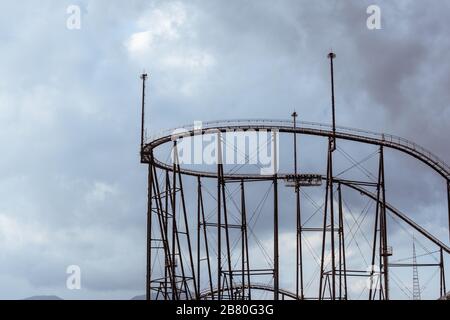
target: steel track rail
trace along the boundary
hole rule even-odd
[[[154,149],[163,144],[170,142],[174,138],[190,137],[198,135],[210,134],[214,132],[223,132],[240,130],[244,131],[249,130],[261,131],[262,130],[277,130],[278,132],[293,133],[316,136],[329,137],[333,135],[332,127],[326,124],[322,124],[310,122],[300,122],[296,128],[293,127],[293,122],[281,120],[231,120],[227,121],[216,121],[203,123],[202,129],[195,129],[190,125],[171,130],[165,130],[152,137],[150,142],[145,143],[142,158],[142,162],[147,163],[151,160],[149,156]],[[450,181],[450,167],[441,159],[426,149],[406,139],[396,136],[388,134],[382,134],[363,130],[344,127],[336,127],[336,138],[339,139],[387,147],[407,154],[421,161],[448,181]],[[264,180],[270,177],[253,174],[224,174],[225,179],[240,179],[244,178],[260,180]],[[183,174],[205,177],[217,178],[217,174],[213,172],[195,170],[191,170],[184,168],[180,168]],[[172,165],[164,163],[154,157],[154,164],[158,167],[163,169],[172,170]]]

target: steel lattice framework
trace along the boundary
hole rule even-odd
[[[277,219],[277,205],[278,182],[297,177],[298,181],[305,178],[302,174],[280,173],[273,176],[265,176],[257,174],[224,174],[222,163],[217,165],[217,173],[184,169],[175,162],[171,164],[162,162],[154,156],[153,150],[163,144],[171,143],[176,147],[177,140],[173,141],[173,135],[163,135],[143,145],[142,162],[148,165],[148,206],[149,232],[153,223],[158,226],[158,236],[148,233],[148,264],[147,295],[151,298],[151,291],[158,292],[159,298],[168,299],[246,299],[251,298],[251,289],[272,291],[275,299],[282,297],[302,299],[301,270],[301,236],[308,230],[297,229],[299,244],[297,254],[299,265],[297,277],[298,294],[281,289],[278,285],[278,268],[276,261],[272,270],[255,270],[250,268],[246,224],[246,201],[245,186],[249,183],[272,180],[274,187],[273,217]],[[342,198],[343,187],[356,190],[376,203],[374,242],[373,261],[376,257],[382,262],[380,267],[382,282],[378,297],[389,299],[389,268],[395,266],[388,263],[390,252],[386,231],[386,211],[390,212],[436,245],[440,252],[441,262],[435,265],[440,268],[440,293],[443,297],[445,291],[444,254],[450,254],[449,247],[407,216],[385,201],[384,172],[384,148],[391,148],[404,152],[422,161],[443,177],[450,199],[450,171],[445,163],[415,144],[397,137],[337,127],[335,133],[326,125],[300,122],[298,127],[294,128],[293,122],[265,120],[243,120],[206,123],[201,132],[185,126],[186,132],[176,137],[179,139],[190,136],[209,134],[213,131],[224,133],[230,130],[252,130],[269,129],[283,133],[324,136],[331,140],[334,134],[337,139],[348,140],[377,145],[379,149],[379,166],[377,182],[346,180],[333,176],[332,169],[332,146],[329,146],[328,159],[328,173],[320,177],[326,184],[328,190],[338,190],[338,209],[332,207],[329,192],[327,192],[324,213],[324,228],[315,231],[323,232],[323,249],[326,242],[336,241],[334,253],[336,265],[329,270],[323,270],[324,250],[322,250],[321,289],[316,299],[345,299],[346,294],[345,282],[347,277],[356,276],[362,271],[346,270],[345,261],[345,235],[343,223]],[[226,244],[208,242],[206,228],[215,228],[220,239],[228,237],[228,230],[233,227],[228,223],[227,214],[228,199],[225,193],[225,185],[239,182],[241,190],[241,209],[242,221],[239,227],[242,231],[242,265],[237,269],[232,269],[231,265],[219,271],[217,279],[211,279],[208,288],[201,288],[197,279],[203,272],[199,252],[194,256],[188,223],[188,215],[197,215],[197,247],[206,245],[208,249],[206,272],[210,277],[213,260],[209,252],[211,245],[224,254],[218,255],[221,260],[225,254],[225,262],[231,262],[229,250],[229,238]],[[215,179],[217,186],[217,214],[214,223],[205,222],[205,212],[202,193],[202,179]],[[195,214],[186,212],[183,184],[183,176],[193,176],[197,178],[198,210]],[[164,276],[158,279],[150,279],[152,255],[163,255],[166,262]],[[251,274],[272,274],[274,278],[274,286],[251,282]],[[331,218],[332,223],[337,220],[337,225],[326,226],[327,216],[335,215],[337,210],[338,219]],[[180,253],[181,248],[187,248],[187,261],[183,260]],[[177,210],[181,210],[182,221],[175,221]],[[275,244],[273,253],[274,257],[278,254],[278,244]],[[181,208],[176,208],[178,196],[181,200]],[[274,238],[278,238],[278,229],[274,228]],[[371,300],[376,298],[375,291],[370,294]],[[166,180],[162,183],[157,176],[163,176]],[[367,187],[374,187],[377,192],[371,192]],[[325,297],[325,288],[331,293]],[[215,265],[223,265],[223,261],[218,261]],[[161,184],[165,185],[164,191],[159,188]]]
[[[147,252],[147,268],[146,291],[147,299],[216,299],[221,300],[252,299],[256,291],[273,292],[273,300],[284,299],[327,299],[336,300],[348,298],[348,278],[365,276],[372,280],[377,272],[377,285],[370,288],[367,297],[372,300],[390,298],[390,270],[394,267],[411,267],[424,266],[435,267],[439,272],[439,292],[436,297],[446,295],[445,258],[450,252],[449,246],[386,201],[385,174],[385,149],[393,149],[413,157],[430,168],[442,178],[442,188],[446,188],[449,223],[450,219],[450,166],[427,150],[410,141],[396,136],[336,126],[334,122],[334,111],[332,125],[296,121],[296,112],[292,115],[294,121],[276,120],[234,120],[207,122],[199,129],[192,126],[184,126],[182,132],[173,135],[174,129],[161,132],[149,139],[144,139],[144,93],[142,97],[142,120],[141,163],[148,165]],[[178,154],[177,143],[182,139],[208,135],[216,135],[220,155],[222,151],[221,135],[230,131],[246,132],[250,130],[254,131],[267,130],[292,136],[294,143],[295,166],[291,172],[276,172],[272,175],[249,173],[225,172],[223,164],[218,161],[215,171],[194,170],[183,166],[177,161]],[[371,241],[371,270],[353,270],[347,267],[347,241],[343,207],[344,189],[354,190],[374,203],[373,229],[369,237]],[[247,186],[263,182],[271,183],[273,204],[264,208],[271,213],[273,244],[270,268],[252,268],[252,254],[249,249],[248,200]],[[291,276],[296,288],[290,291],[280,287],[279,196],[279,183],[288,182],[294,186],[296,227],[295,273]],[[389,258],[392,254],[387,225],[388,213],[432,243],[439,255],[439,262],[430,264],[406,263],[390,263]],[[338,141],[343,141],[376,146],[378,150],[378,165],[376,181],[348,180],[339,177],[333,173],[333,156]],[[297,136],[315,136],[327,139],[327,171],[322,174],[310,174],[298,173],[297,164],[296,142]],[[303,235],[312,231],[319,232],[321,236],[320,271],[317,276],[318,284],[317,295],[305,296]],[[324,204],[321,209],[323,225],[317,228],[306,228],[302,222],[304,215],[301,211],[301,189],[321,184],[325,186]],[[160,160],[155,151],[163,145],[169,145],[174,155],[172,162]],[[205,201],[205,180],[216,186],[213,204]],[[195,186],[189,185],[190,191],[195,190],[196,197],[187,197],[184,182],[187,177],[195,180]],[[238,186],[238,203],[229,197],[226,188],[230,185]],[[232,206],[238,209],[240,222],[230,221],[229,211]],[[269,284],[256,281],[255,277],[263,275],[270,277],[273,281]],[[206,217],[207,205],[213,205],[212,214]],[[155,259],[163,260],[162,266],[157,269]],[[146,75],[142,75],[144,92]],[[239,257],[231,253],[238,251]]]

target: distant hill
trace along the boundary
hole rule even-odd
[[[146,295],[144,294],[140,295],[138,295],[131,298],[131,300],[146,300]],[[152,300],[156,300],[157,296],[157,293],[153,292],[152,293]],[[161,293],[159,299],[159,300],[163,299],[161,297]]]
[[[53,295],[42,295],[40,296],[33,296],[23,299],[26,300],[65,300],[57,296]]]

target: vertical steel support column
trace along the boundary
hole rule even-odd
[[[169,241],[167,237],[168,233],[168,220],[169,204],[170,188],[169,177],[169,173],[166,169],[165,172],[165,197],[164,202],[165,208],[163,217],[164,219],[164,231],[166,236],[167,246]],[[164,260],[165,266],[165,278],[164,282],[165,294],[165,300],[167,300],[168,294],[168,275],[170,272],[171,265],[170,260],[170,251],[165,257],[165,262]]]
[[[445,270],[444,262],[443,251],[442,246],[440,249],[440,294],[441,292],[440,296],[443,297],[445,296],[447,292],[446,289]]]
[[[331,90],[332,114],[332,137],[329,138],[328,149],[327,174],[326,185],[326,193],[324,213],[323,228],[321,263],[319,290],[319,300],[323,299],[323,292],[322,288],[324,272],[324,264],[326,240],[327,224],[328,196],[330,204],[331,236],[331,260],[332,264],[331,277],[332,275],[331,284],[331,299],[335,300],[335,274],[336,270],[335,263],[335,259],[334,232],[335,234],[334,225],[334,216],[333,193],[333,165],[332,161],[334,152],[336,148],[336,143],[335,108],[334,81],[334,71],[333,60],[336,56],[332,51],[327,55],[330,60]]]
[[[177,262],[176,257],[177,230],[176,223],[176,171],[175,154],[174,157],[173,169],[171,198],[172,202],[172,278],[173,276],[175,286],[177,286],[176,269]],[[172,300],[178,300],[178,293],[177,295],[178,288],[172,288]],[[173,152],[176,152],[176,141],[174,141]]]
[[[369,289],[369,300],[375,300],[376,288],[374,290],[373,278],[375,271],[375,263],[376,251],[378,224],[379,220],[380,202],[381,187],[382,179],[382,169],[381,152],[381,148],[380,150],[378,174],[377,189],[376,203],[375,220],[374,227],[373,242],[372,251],[371,270],[370,277],[371,281],[371,285]],[[381,281],[380,277],[381,276],[377,275],[377,281]],[[381,235],[380,237],[380,244],[381,242]],[[379,271],[381,272],[381,268]],[[380,285],[381,288],[381,282]]]
[[[278,232],[278,182],[276,176],[273,181],[274,185],[274,300],[278,300],[279,298],[279,255]]]
[[[302,245],[302,228],[301,211],[300,206],[301,208],[300,197],[300,189],[299,191],[300,186],[298,186],[296,191],[297,225],[297,264],[296,269],[297,273],[296,286],[296,296],[300,299],[304,299],[303,274],[303,268]]]
[[[345,246],[345,239],[344,224],[343,213],[342,196],[342,192],[341,185],[339,182],[338,186],[339,208],[339,298],[342,299],[342,292],[341,294],[342,286],[342,273],[343,271],[344,300],[347,300],[347,276]]]
[[[242,233],[243,239],[243,243],[245,240],[245,245],[243,250],[245,250],[245,261],[246,259],[245,267],[243,267],[243,271],[244,270],[246,266],[247,273],[248,295],[248,299],[251,300],[251,284],[250,273],[249,252],[248,243],[247,222],[246,207],[245,198],[245,194],[244,181],[242,178],[241,183],[241,208],[243,228],[243,235]],[[244,292],[245,294],[245,288],[243,288]],[[245,279],[244,282],[242,283],[245,283]]]
[[[221,177],[222,153],[220,141],[220,131],[217,137],[218,140],[216,145],[218,157],[217,155],[217,288],[218,300],[221,300],[221,275],[222,271],[221,266],[221,236],[222,238],[221,231]]]
[[[384,261],[383,254],[384,248],[383,229],[384,231],[383,222],[383,208],[382,203],[383,203],[382,199],[383,177],[381,149],[380,147],[380,165],[379,178],[380,184],[379,213],[379,230],[378,228],[379,236],[379,275],[378,279],[379,283],[379,300],[385,299],[385,292],[383,280],[384,272],[384,265],[383,267]]]
[[[443,255],[443,251],[441,247],[440,251],[441,259],[441,287],[443,287],[444,292],[444,296],[447,292],[446,291],[445,277],[444,260]],[[450,238],[450,180],[447,180],[447,192],[448,212],[448,222],[449,240]]]
[[[389,301],[389,275],[388,252],[387,229],[386,204],[385,189],[385,185],[384,162],[384,151],[383,146],[380,146],[380,152],[382,183],[381,187],[382,193],[382,200],[381,221],[380,225],[382,237],[382,243],[383,251],[382,249],[383,259],[384,286],[385,294],[385,299]]]
[[[277,171],[278,167],[277,150],[278,146],[277,145],[277,133],[272,133],[273,140],[273,144],[272,155],[274,163],[274,182],[273,180],[274,186],[274,300],[279,300],[279,259],[278,226],[278,182]]]
[[[333,171],[332,156],[333,152],[336,148],[336,126],[335,105],[334,82],[334,71],[333,60],[336,56],[332,51],[329,55],[330,60],[331,74],[332,103],[332,114],[333,136],[333,145],[331,150],[330,161],[331,161],[330,168],[330,208],[331,230],[332,264],[332,299],[335,300],[335,255],[334,240],[335,236],[334,225],[334,216],[333,185]]]
[[[297,224],[296,233],[296,295],[297,299],[304,299],[303,288],[303,269],[302,246],[302,239],[301,235],[302,231],[301,213],[300,192],[300,187],[297,176],[298,172],[297,167],[297,142],[296,123],[296,119],[298,115],[295,111],[292,115],[294,124],[294,166],[295,184],[296,206],[296,226]]]
[[[245,298],[245,230],[246,226],[245,207],[245,200],[244,187],[244,183],[242,179],[241,182],[241,268],[242,272],[241,277],[242,291],[242,295],[241,297],[243,301]]]
[[[321,254],[319,282],[319,300],[322,300],[323,296],[323,287],[324,267],[325,251],[326,239],[327,217],[328,204],[329,182],[329,174],[331,147],[331,137],[328,144],[327,161],[327,171],[326,186],[325,195],[324,212],[322,232],[322,245]]]
[[[331,150],[330,155],[330,164],[329,171],[330,169],[329,178],[329,192],[330,200],[329,198],[330,208],[330,219],[331,249],[332,277],[331,281],[332,291],[331,289],[332,295],[332,300],[335,300],[336,296],[336,280],[335,282],[336,274],[336,264],[335,259],[336,261],[335,248],[335,235],[334,212],[334,206],[333,183],[333,154]]]
[[[449,240],[450,238],[450,180],[447,180],[447,194],[448,210],[448,224],[449,236]]]
[[[231,250],[229,234],[228,219],[228,213],[226,203],[226,199],[227,199],[225,191],[225,182],[223,169],[223,165],[221,165],[221,187],[223,203],[224,224],[225,234],[226,245],[227,259],[228,271],[229,285],[228,290],[230,294],[230,298],[233,300],[234,299],[233,280],[233,274],[231,256]]]
[[[332,144],[330,147],[330,153],[329,160],[330,162],[329,171],[330,169],[328,183],[329,181],[330,209],[331,231],[331,239],[332,279],[332,299],[334,300],[336,296],[335,289],[335,274],[336,270],[335,263],[335,241],[334,218],[334,208],[333,185],[333,153],[336,149],[336,127],[335,104],[334,81],[334,70],[333,59],[337,56],[331,51],[328,56],[330,60],[331,87],[332,96],[331,98],[332,106],[332,125],[333,135]]]
[[[201,284],[200,278],[201,276],[201,249],[200,245],[201,243],[200,239],[201,231],[201,203],[200,205],[201,197],[201,188],[200,177],[198,177],[197,184],[197,287],[200,292]]]
[[[152,238],[152,194],[153,174],[152,165],[153,157],[151,154],[150,158],[150,162],[148,166],[148,186],[147,209],[147,261],[146,284],[146,300],[151,300],[151,274],[152,270],[151,269],[152,258],[151,254]]]
[[[153,153],[150,156],[150,161],[148,167],[148,179],[147,212],[147,256],[146,279],[146,299],[151,301],[151,255],[152,235],[151,231],[152,223],[152,185],[153,181],[152,174],[152,169]],[[140,78],[142,79],[142,90],[141,113],[141,126],[140,153],[141,163],[145,162],[144,161],[144,140],[145,118],[145,83],[147,78],[147,74],[143,73]]]

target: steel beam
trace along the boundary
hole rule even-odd
[[[446,288],[445,271],[445,266],[444,261],[443,250],[444,249],[440,248],[440,289],[440,296],[443,297],[447,294]]]
[[[246,262],[245,264],[247,271],[247,277],[248,295],[248,299],[251,300],[251,287],[250,268],[249,251],[248,242],[247,217],[246,208],[245,193],[245,189],[244,180],[241,180],[241,210],[242,234],[242,241],[246,243],[243,245],[243,249],[245,252],[245,258]],[[243,284],[245,284],[245,280],[244,279]],[[243,288],[244,292],[245,294],[245,288],[244,290]],[[243,270],[245,270],[244,267]]]
[[[152,258],[151,254],[152,248],[151,249],[152,233],[152,196],[153,174],[152,166],[150,163],[148,166],[148,182],[147,180],[148,185],[147,206],[147,261],[146,284],[146,299],[151,301],[151,286]]]
[[[273,153],[272,157],[274,162],[274,178],[273,182],[274,192],[273,196],[274,204],[274,214],[273,219],[274,219],[273,223],[274,231],[274,246],[273,250],[274,258],[274,300],[279,300],[279,239],[279,229],[278,222],[279,224],[278,199],[278,185],[277,172],[278,168],[277,149],[278,148],[277,143],[277,135],[275,132],[272,134],[273,140],[273,147],[272,151]]]
[[[297,135],[294,131],[294,176],[296,204],[296,226],[297,224],[296,233],[296,293],[297,299],[303,299],[303,266],[302,243],[302,225],[301,214],[300,191],[300,184],[298,180],[297,147]],[[294,129],[296,129],[296,119],[298,115],[295,111],[292,115],[294,124]]]
[[[339,209],[339,299],[342,299],[342,285],[344,286],[344,290],[343,297],[346,301],[348,296],[347,289],[347,271],[346,264],[345,243],[344,220],[342,192],[341,184],[338,182],[338,187]],[[343,284],[342,281],[342,273],[343,275]]]
[[[381,173],[382,181],[381,188],[382,196],[380,216],[381,220],[380,221],[380,232],[381,236],[380,240],[382,240],[382,258],[383,264],[384,286],[384,298],[389,301],[389,271],[388,254],[387,223],[386,206],[385,183],[384,160],[384,153],[383,146],[381,146],[380,149]]]
[[[447,180],[447,196],[448,212],[448,224],[449,240],[450,238],[450,180]]]

